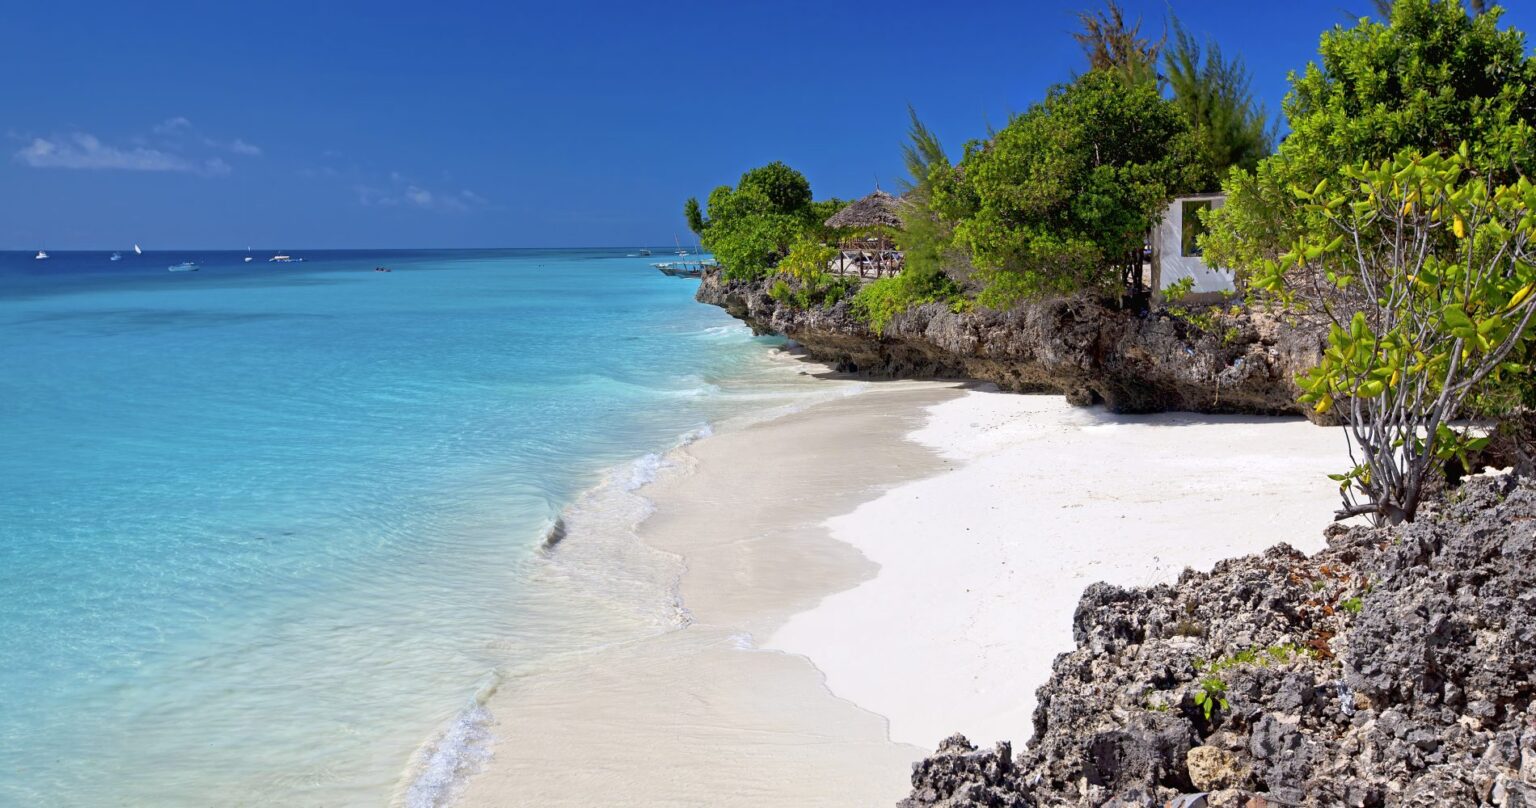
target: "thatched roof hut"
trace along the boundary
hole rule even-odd
[[[895,197],[877,188],[873,193],[853,202],[826,220],[825,225],[831,228],[871,229],[880,228],[900,229],[904,226],[900,213],[901,202]]]

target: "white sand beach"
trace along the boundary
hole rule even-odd
[[[899,487],[827,523],[832,536],[851,545],[881,568],[876,577],[794,617],[767,642],[770,647],[808,656],[825,673],[832,692],[890,719],[892,739],[928,748],[958,730],[979,744],[1009,739],[1019,746],[1030,737],[1035,688],[1046,682],[1054,656],[1073,647],[1071,620],[1083,588],[1099,580],[1126,587],[1173,581],[1185,567],[1207,569],[1220,559],[1255,552],[1284,541],[1308,553],[1319,548],[1337,502],[1336,485],[1324,476],[1346,464],[1343,433],[1295,419],[1177,413],[1130,417],[1071,407],[1060,397],[974,392],[930,408],[927,425],[911,437],[957,465],[952,471]]]
[[[1343,462],[1342,436],[1300,420],[1178,414],[1132,417],[1069,407],[1061,397],[1000,394],[935,383],[892,382],[782,418],[720,433],[681,449],[672,472],[641,491],[657,508],[638,530],[639,540],[677,559],[678,592],[691,624],[569,659],[566,663],[506,682],[489,703],[497,745],[487,770],[471,779],[459,805],[891,806],[907,792],[910,763],[958,730],[979,742],[1028,740],[1035,689],[1046,680],[1053,656],[1072,647],[1071,618],[1080,593],[1089,583],[1147,584],[1283,541],[1308,550],[1318,547],[1335,498],[1325,474]]]

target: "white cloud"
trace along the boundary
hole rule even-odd
[[[50,138],[35,137],[30,144],[13,154],[16,160],[34,168],[93,169],[157,172],[176,172],[215,176],[229,173],[230,166],[218,157],[198,159],[143,146],[119,147],[106,144],[92,134],[74,133],[69,135]]]
[[[205,176],[221,176],[231,172],[232,167],[219,153],[226,153],[246,157],[257,157],[263,153],[260,148],[240,138],[223,141],[202,136],[187,117],[177,116],[163,121],[152,127],[153,137],[133,135],[115,144],[105,142],[93,134],[81,132],[47,136],[25,136],[18,139],[31,141],[13,154],[15,160],[30,167],[84,170],[113,170],[190,173]]]
[[[404,195],[407,200],[420,207],[432,207],[435,202],[435,198],[432,192],[426,190],[413,185],[407,188]]]
[[[161,122],[154,127],[153,131],[158,134],[174,134],[183,131],[190,130],[192,127],[190,120],[182,116],[177,116]]]
[[[391,172],[390,177],[394,183],[393,187],[383,188],[367,185],[353,186],[359,202],[364,206],[409,207],[428,210],[460,212],[487,205],[488,199],[467,189],[456,192],[434,191],[409,182],[396,172]]]
[[[236,154],[247,156],[259,156],[263,153],[260,147],[250,144],[239,138],[237,138],[228,144],[228,149]]]

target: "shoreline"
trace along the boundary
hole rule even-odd
[[[827,540],[822,523],[891,487],[941,470],[944,461],[906,436],[922,424],[927,405],[960,396],[959,383],[903,382],[859,385],[857,391],[727,425],[668,454],[663,471],[637,492],[650,503],[634,531],[633,544],[669,561],[676,584],[677,623],[651,634],[550,662],[542,671],[507,678],[486,704],[495,741],[488,764],[466,781],[454,805],[809,805],[892,804],[906,793],[908,768],[928,750],[890,742],[885,718],[832,694],[811,659],[760,648],[758,643],[796,612],[874,575],[875,567],[850,548]],[[579,518],[554,554],[580,549]]]
[[[489,764],[467,781],[454,805],[475,806],[527,802],[549,805],[813,805],[892,804],[907,794],[910,766],[956,730],[978,740],[1028,741],[1035,689],[1046,681],[1055,655],[1071,649],[1071,612],[1090,583],[1147,584],[1283,541],[1305,544],[1331,512],[1333,486],[1322,475],[1338,462],[1338,435],[1300,419],[1180,414],[1121,416],[1071,406],[1061,397],[995,393],[957,382],[869,382],[850,396],[826,398],[677,447],[662,472],[637,492],[651,504],[634,531],[637,544],[673,560],[679,624],[658,633],[553,662],[548,670],[507,680],[487,703],[494,743]],[[1073,458],[1115,464],[1110,479],[1096,481],[1082,470],[1049,469]],[[1133,489],[1160,478],[1185,486],[1117,499],[1115,474]],[[1089,536],[1071,553],[1067,533]],[[1242,509],[1267,505],[1257,522]],[[1133,509],[1140,532],[1123,529]]]

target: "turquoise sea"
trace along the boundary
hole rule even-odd
[[[479,699],[547,659],[673,625],[682,617],[664,607],[668,568],[624,542],[645,504],[630,493],[664,462],[662,453],[726,420],[818,396],[796,368],[720,310],[691,300],[697,282],[664,277],[626,250],[295,252],[305,263],[242,262],[245,253],[151,252],[110,263],[107,253],[0,254],[0,805],[442,805],[492,745]],[[563,512],[565,543],[546,550],[543,542]],[[166,272],[184,259],[199,262],[200,272]]]

